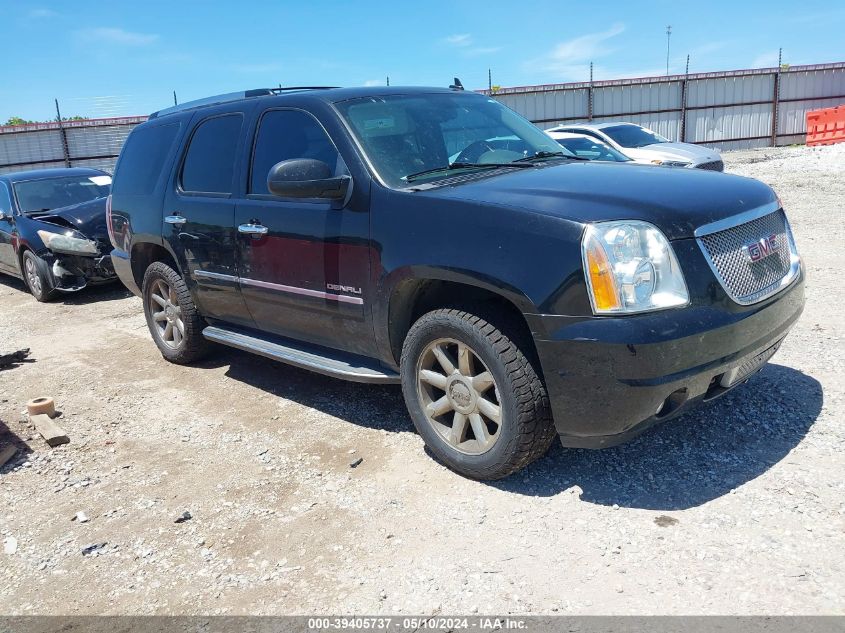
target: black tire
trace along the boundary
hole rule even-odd
[[[207,325],[198,312],[183,278],[167,264],[161,261],[152,263],[146,270],[142,284],[142,297],[147,324],[153,339],[166,360],[176,364],[188,364],[201,359],[209,353],[212,345],[202,336],[202,331]],[[174,341],[166,342],[158,323],[154,320],[152,308],[154,290],[158,294],[160,280],[173,290],[173,297],[177,300],[172,304],[178,307],[185,334],[180,334],[178,343]]]
[[[28,250],[24,252],[22,259],[22,271],[25,284],[35,299],[40,302],[48,302],[55,298],[58,293],[53,287],[48,264],[42,259],[36,255],[31,251]],[[30,277],[34,275],[34,279]]]
[[[439,309],[424,315],[412,326],[404,342],[400,364],[404,397],[416,429],[435,456],[450,469],[473,479],[498,479],[508,476],[545,454],[556,434],[550,410],[547,392],[539,372],[530,359],[534,356],[527,340],[516,342],[522,338],[517,328],[509,327],[506,319],[493,316],[488,320],[459,309]],[[474,356],[482,362],[495,380],[495,397],[501,413],[501,420],[497,427],[498,437],[489,449],[479,454],[465,454],[444,438],[424,412],[418,371],[430,346],[444,340],[456,341],[469,347]]]

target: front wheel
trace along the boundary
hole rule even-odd
[[[146,271],[142,285],[142,294],[147,324],[155,342],[165,359],[176,364],[186,364],[200,359],[208,353],[211,344],[201,335],[206,323],[199,314],[184,281],[180,275],[164,262],[153,262]]]
[[[545,386],[525,351],[495,325],[475,315],[456,309],[440,309],[424,315],[411,328],[403,346],[401,369],[403,393],[416,428],[432,452],[451,469],[474,479],[498,479],[513,473],[544,454],[555,436]]]
[[[49,268],[47,263],[32,252],[28,250],[24,252],[22,260],[24,276],[27,285],[31,293],[38,302],[47,302],[54,298],[57,293],[52,287],[49,276]]]

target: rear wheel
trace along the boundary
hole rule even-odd
[[[27,250],[23,255],[22,262],[25,281],[31,293],[38,302],[47,302],[55,298],[57,293],[52,287],[49,277],[49,268],[47,263],[32,252]]]
[[[480,317],[457,309],[442,309],[425,314],[411,328],[404,344],[401,362],[403,393],[416,428],[433,453],[448,467],[471,478],[494,479],[505,477],[544,454],[555,435],[545,387],[525,350],[495,325]]]
[[[197,311],[185,282],[180,275],[164,262],[154,262],[147,270],[143,279],[142,292],[146,321],[155,342],[164,357],[172,363],[185,364],[198,360],[207,354],[211,345],[202,335],[202,331],[206,324]]]

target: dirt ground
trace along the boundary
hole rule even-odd
[[[0,614],[271,614],[346,613],[798,614],[845,613],[845,446],[843,393],[845,229],[845,146],[733,152],[725,155],[729,171],[759,178],[776,187],[790,216],[809,274],[807,311],[770,365],[743,387],[624,446],[597,452],[553,448],[547,457],[500,483],[474,483],[443,468],[426,453],[404,408],[399,388],[349,384],[224,348],[211,360],[192,368],[166,364],[151,341],[138,300],[115,285],[39,305],[11,278],[0,278],[0,353],[29,346],[33,361],[0,372],[0,443],[14,441],[20,452],[0,473]],[[26,400],[52,394],[63,414],[57,421],[71,436],[70,444],[50,449],[21,416]],[[84,556],[83,547],[106,544]],[[81,510],[89,520],[71,520]],[[192,519],[174,522],[186,510]]]

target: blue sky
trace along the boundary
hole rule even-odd
[[[785,0],[688,2],[684,0],[578,2],[523,0],[516,2],[461,0],[417,2],[260,1],[222,2],[182,0],[132,2],[80,0],[73,2],[1,0],[0,39],[4,46],[4,79],[0,88],[0,123],[12,115],[39,120],[54,117],[53,97],[59,98],[64,115],[104,116],[148,113],[171,104],[174,89],[181,101],[241,89],[279,85],[363,85],[383,82],[388,75],[392,85],[446,85],[457,75],[468,89],[487,87],[487,69],[492,67],[493,83],[504,86],[586,80],[593,60],[596,80],[665,73],[666,24],[672,24],[670,71],[682,73],[687,53],[691,54],[691,72],[775,65],[779,46],[784,48],[784,61],[793,64],[845,61],[845,3]]]

